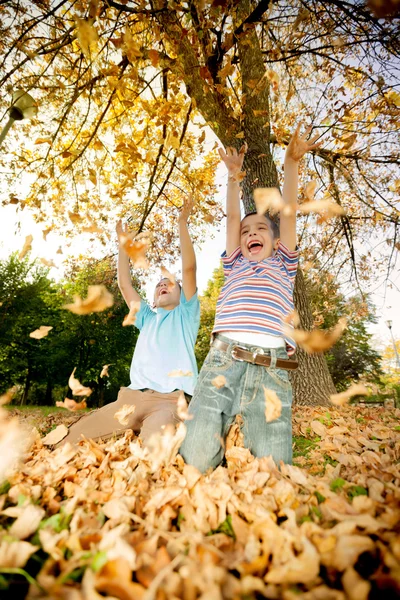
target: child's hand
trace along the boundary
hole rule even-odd
[[[308,152],[316,149],[321,146],[322,142],[315,143],[319,136],[319,134],[316,135],[309,140],[306,139],[311,130],[311,127],[308,128],[303,136],[300,134],[301,124],[299,124],[293,134],[286,149],[285,160],[290,159],[293,161],[297,162]]]
[[[248,148],[246,143],[240,148],[239,153],[235,148],[227,147],[226,152],[221,148],[217,149],[222,160],[225,164],[228,170],[229,176],[233,176],[238,174],[241,170],[243,165],[244,157]]]
[[[125,225],[122,224],[122,220],[119,220],[116,225],[116,231],[118,239],[119,242],[121,237],[121,236],[126,235],[129,233],[126,223]]]
[[[183,205],[180,211],[179,217],[179,221],[182,222],[187,223],[188,219],[191,214],[194,204],[193,196],[191,195],[184,199]]]

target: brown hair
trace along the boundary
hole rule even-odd
[[[280,236],[279,224],[275,221],[267,214],[263,214],[267,221],[270,226],[273,237],[273,239],[278,239]],[[251,211],[244,216],[241,222],[241,225],[246,217],[259,214],[255,211]]]

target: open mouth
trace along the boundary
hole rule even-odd
[[[163,289],[159,292],[159,296],[161,296],[167,294],[168,294],[168,290],[164,289]]]
[[[248,243],[247,247],[251,255],[259,253],[262,249],[263,248],[263,244],[260,242],[256,240],[253,240]]]

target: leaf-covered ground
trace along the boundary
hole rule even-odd
[[[21,469],[2,487],[0,499],[0,598],[46,598],[72,600],[99,600],[104,597],[125,600],[152,600],[279,599],[388,599],[400,597],[400,409],[348,407],[339,410],[299,407],[294,414],[294,466],[283,466],[279,471],[271,459],[255,459],[240,444],[240,435],[233,435],[227,445],[227,464],[204,477],[176,454],[183,434],[183,426],[158,441],[150,455],[132,435],[103,444],[84,442],[76,449],[67,445],[51,453],[38,440]],[[40,424],[43,433],[67,417],[52,413]],[[38,419],[24,412],[24,419]]]

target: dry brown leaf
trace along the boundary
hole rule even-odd
[[[176,280],[175,275],[174,275],[168,271],[168,269],[162,266],[161,269],[161,273],[162,279],[169,279],[168,288],[171,289],[175,286]]]
[[[43,237],[44,241],[46,241],[47,235],[52,231],[53,227],[54,226],[50,226],[44,230],[42,230]]]
[[[18,387],[14,386],[6,391],[4,394],[0,395],[0,406],[7,404],[9,404],[12,400],[14,396],[17,391],[17,388]]]
[[[133,405],[124,404],[119,410],[115,412],[114,417],[121,425],[125,426],[129,424],[129,418],[135,411],[136,407],[137,406]]]
[[[225,386],[226,382],[226,378],[222,375],[218,375],[211,381],[212,385],[218,389],[219,389]]]
[[[92,392],[92,389],[88,387],[82,386],[78,379],[75,378],[75,375],[76,367],[75,367],[69,379],[68,384],[72,391],[72,394],[76,396],[90,396]]]
[[[352,396],[361,395],[369,395],[370,391],[364,385],[359,383],[360,384],[352,384],[348,389],[343,392],[331,395],[330,396],[330,402],[336,406],[342,406],[348,403]]]
[[[99,228],[94,222],[90,222],[90,224],[86,226],[83,226],[81,229],[82,232],[91,233],[99,233],[99,234],[103,233],[103,229]]]
[[[69,211],[68,214],[69,218],[74,225],[76,225],[82,223],[84,219],[83,218],[79,213]]]
[[[290,325],[292,323],[296,328],[300,323],[300,318],[298,313],[296,309],[295,308],[292,312],[282,318],[282,322]]]
[[[50,268],[51,268],[53,267],[58,268],[56,264],[55,264],[53,260],[48,260],[44,258],[40,258],[41,263]]]
[[[100,372],[100,377],[104,378],[105,377],[109,377],[109,373],[108,370],[112,363],[110,364],[103,365],[101,373]]]
[[[23,568],[29,559],[40,547],[25,541],[19,541],[9,540],[7,541],[3,539],[0,544],[0,564],[2,568]]]
[[[277,419],[281,416],[282,409],[282,405],[280,400],[276,392],[263,386],[264,391],[265,405],[265,417],[267,423],[271,422]]]
[[[135,268],[148,269],[149,266],[146,257],[146,253],[149,246],[150,241],[148,238],[140,237],[142,238],[135,237],[133,233],[129,233],[126,235],[120,235],[120,243],[122,248],[132,261]]]
[[[184,394],[183,391],[180,391],[177,403],[177,414],[179,418],[183,421],[185,420],[189,420],[193,419],[193,415],[188,412],[188,405]]]
[[[42,325],[37,329],[29,334],[29,337],[36,339],[41,339],[47,336],[50,330],[54,329],[53,328],[52,326],[44,326]]]
[[[297,206],[298,210],[304,214],[315,213],[320,214],[327,217],[332,217],[346,214],[343,207],[329,200],[316,200],[307,202]]]
[[[325,425],[319,421],[318,420],[315,420],[311,421],[310,426],[313,432],[317,434],[318,436],[323,437],[326,435],[327,430]]]
[[[58,443],[68,435],[68,429],[65,425],[61,424],[56,427],[55,429],[50,432],[42,439],[42,443],[49,446],[54,445]]]
[[[93,285],[88,287],[87,299],[83,300],[77,295],[74,296],[74,304],[65,304],[62,308],[69,310],[74,313],[80,315],[84,315],[96,312],[100,312],[112,306],[114,302],[112,294],[108,291],[104,285]]]
[[[268,213],[275,214],[279,212],[285,208],[285,204],[279,191],[278,188],[273,187],[271,188],[258,188],[254,190],[254,200],[256,207],[257,213],[261,215]]]
[[[44,509],[38,506],[31,504],[29,504],[22,508],[20,514],[9,529],[9,534],[12,536],[21,540],[28,538],[36,531],[45,515]]]
[[[326,331],[315,329],[311,331],[306,331],[298,329],[293,329],[284,324],[282,330],[284,335],[292,338],[302,349],[311,354],[314,353],[324,352],[331,348],[341,336],[346,328],[347,324],[346,318],[341,317],[335,327],[328,331]]]
[[[363,579],[357,572],[353,567],[348,567],[345,571],[342,578],[342,582],[344,590],[349,600],[368,600],[371,588],[371,584]]]
[[[20,252],[18,256],[19,260],[22,260],[31,249],[31,245],[33,240],[33,236],[32,235],[28,235],[27,237],[26,235],[25,241],[23,247]]]
[[[13,469],[24,452],[28,448],[31,443],[31,436],[20,424],[17,418],[9,419],[7,411],[0,407],[0,483],[2,483],[7,476]],[[7,401],[13,393],[12,389],[1,397],[2,402],[4,405],[4,396]]]
[[[190,371],[184,371],[180,369],[179,369],[169,372],[168,375],[169,377],[173,377],[177,378],[182,377],[193,377],[193,373]]]
[[[56,406],[58,407],[65,408],[70,411],[73,412],[87,408],[87,405],[86,400],[82,400],[81,402],[77,402],[74,400],[67,397],[62,401],[56,401]]]
[[[141,306],[141,302],[139,301],[131,301],[130,304],[130,308],[129,312],[124,318],[122,324],[123,326],[134,325],[136,321],[136,315],[139,311]]]
[[[315,181],[311,181],[307,183],[304,193],[306,197],[310,202],[314,200],[315,191],[317,186],[317,184]]]

